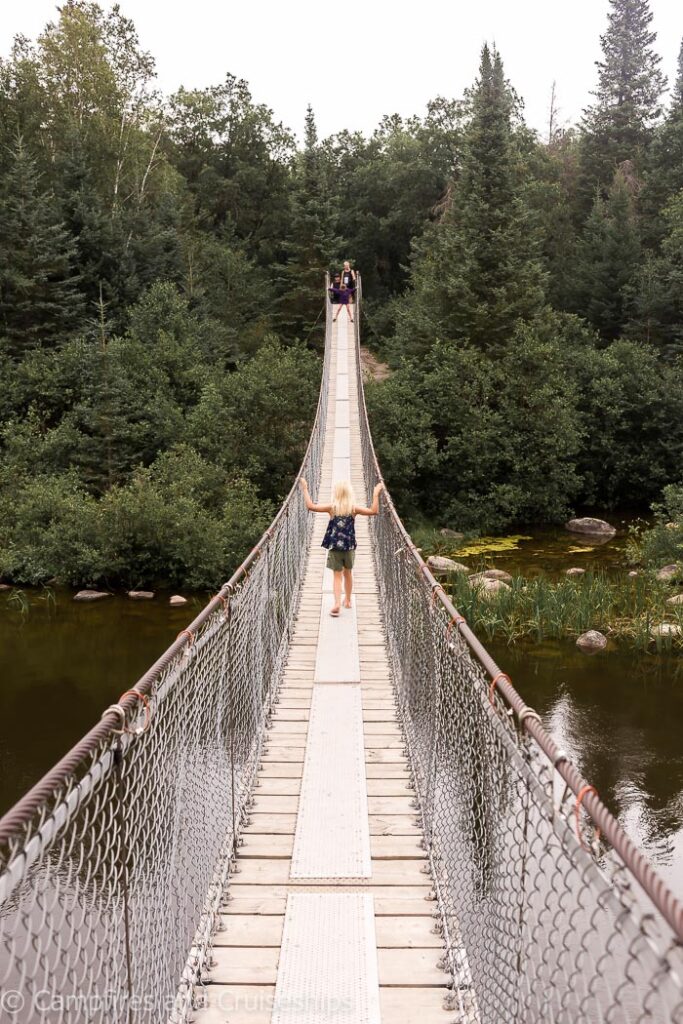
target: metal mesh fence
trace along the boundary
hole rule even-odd
[[[298,477],[278,516],[245,563],[139,683],[66,758],[0,821],[0,1020],[5,1024],[104,1022],[108,1024],[142,1024],[186,1020],[211,954],[211,939],[259,761],[262,740],[289,643],[312,522],[298,494]],[[316,420],[301,470],[315,491],[319,480],[326,419],[328,364],[326,357]]]
[[[629,840],[594,791],[544,730],[537,715],[526,705],[474,637],[412,544],[387,494],[380,515],[369,522],[401,723],[410,757],[432,872],[438,924],[445,941],[444,966],[451,972],[451,1004],[457,1020],[482,1024],[575,1024],[580,1021],[616,1024],[683,1022],[683,909]],[[362,454],[368,495],[381,476],[367,422],[360,357],[357,362]]]

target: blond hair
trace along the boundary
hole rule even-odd
[[[333,515],[341,516],[352,515],[355,507],[355,498],[352,486],[349,481],[338,481],[334,484],[331,505],[331,510]]]

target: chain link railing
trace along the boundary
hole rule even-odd
[[[413,545],[388,494],[384,493],[381,515],[369,522],[400,720],[408,749],[432,873],[438,926],[446,944],[443,965],[451,975],[450,1005],[460,1022],[483,1024],[577,1024],[583,1022],[678,1024],[683,1021],[683,908],[628,838],[600,799],[543,728],[538,715],[528,708],[467,626]],[[381,478],[366,413],[360,354],[357,362],[361,439],[367,495]]]
[[[298,492],[299,477],[304,473],[315,493],[319,481],[326,421],[329,364],[327,349],[315,423],[299,476],[273,523],[238,571],[133,689],[103,715],[101,723],[0,821],[0,1020],[5,1024],[93,1024],[154,1024],[187,1020],[211,958],[211,940],[250,797],[266,725],[289,644],[312,523]]]

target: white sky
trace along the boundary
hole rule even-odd
[[[159,87],[168,94],[181,85],[190,88],[220,83],[227,71],[248,81],[255,100],[271,107],[278,118],[300,135],[307,103],[313,104],[320,134],[326,136],[344,128],[370,133],[384,114],[423,114],[428,100],[438,95],[459,97],[476,76],[480,49],[484,41],[496,42],[503,58],[507,75],[525,102],[527,123],[541,131],[545,128],[552,80],[556,79],[561,120],[577,120],[596,82],[595,60],[600,57],[599,37],[606,24],[608,0],[454,0],[365,0],[361,3],[324,2],[309,0],[242,0],[220,4],[213,0],[120,0],[123,12],[135,20],[142,46],[156,58]],[[5,56],[17,31],[33,38],[56,13],[55,0],[3,1],[0,19],[0,52]],[[668,79],[673,79],[683,28],[683,4],[678,0],[651,0],[658,47]]]

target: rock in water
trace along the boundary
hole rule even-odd
[[[568,531],[581,534],[603,537],[613,537],[617,532],[615,528],[605,521],[600,519],[589,517],[571,519],[564,525]]]
[[[501,581],[507,584],[512,583],[513,577],[508,573],[502,570],[488,569],[479,573],[471,575],[469,578],[471,584],[476,585],[483,581]]]
[[[0,583],[0,591],[5,591],[11,589],[11,585],[3,583]]]
[[[482,596],[487,597],[493,596],[497,594],[511,589],[509,585],[502,580],[483,578],[476,578],[470,577],[470,584],[479,591]]]
[[[460,532],[453,530],[449,528],[441,528],[439,532],[442,536],[454,541],[460,541],[464,540],[464,534]]]
[[[108,592],[102,592],[90,589],[85,589],[76,593],[73,599],[76,601],[81,601],[85,602],[92,601],[96,601],[111,596]]]
[[[677,624],[669,623],[663,623],[651,628],[651,634],[654,638],[659,637],[665,638],[667,637],[676,638],[682,635],[683,631]]]
[[[444,556],[439,556],[433,555],[428,557],[427,562],[428,567],[435,573],[469,573],[469,568],[464,565]]]
[[[577,567],[573,567],[565,570],[565,575],[569,577],[577,577],[583,575],[587,571],[583,568]]]
[[[602,633],[596,630],[589,630],[577,639],[576,644],[581,650],[587,653],[593,653],[605,649],[607,645],[607,639]]]
[[[680,571],[677,564],[670,564],[663,567],[657,572],[656,577],[658,581],[666,582],[675,580],[679,578],[679,575],[683,575]]]
[[[132,590],[128,592],[128,597],[133,600],[150,600],[154,598],[154,592],[140,591],[136,590]]]
[[[187,604],[188,600],[182,596],[178,595],[174,595],[170,597],[169,604],[172,606],[181,606]]]
[[[683,605],[683,593],[676,595],[671,597],[667,599],[667,604],[676,606]]]

